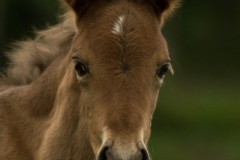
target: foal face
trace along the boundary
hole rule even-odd
[[[134,160],[149,159],[146,145],[150,135],[150,129],[152,117],[156,104],[159,89],[162,83],[165,72],[170,68],[170,62],[166,42],[161,34],[158,20],[149,13],[142,15],[136,12],[137,9],[141,10],[140,7],[136,9],[122,10],[116,13],[114,8],[105,7],[105,13],[109,13],[108,15],[97,12],[99,18],[85,18],[78,26],[78,32],[74,39],[72,47],[72,58],[80,88],[81,96],[81,101],[85,109],[87,117],[87,124],[91,142],[94,153],[99,160],[112,159]]]

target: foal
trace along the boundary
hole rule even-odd
[[[160,31],[163,21],[178,5],[178,0],[64,0],[64,5],[70,10],[63,18],[62,23],[45,31],[39,32],[36,39],[18,43],[10,55],[11,63],[4,78],[0,79],[0,159],[7,160],[68,160],[150,160],[146,145],[150,135],[151,120],[156,104],[159,89],[163,81],[164,75],[171,67],[167,45]]]

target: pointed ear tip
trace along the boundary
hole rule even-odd
[[[161,26],[162,28],[165,22],[166,21],[171,18],[174,17],[175,14],[179,7],[180,9],[182,0],[168,0],[170,4],[169,3],[169,7],[162,11],[161,16]]]
[[[171,1],[168,9],[166,9],[170,11],[168,12],[174,13],[175,10],[176,12],[176,9],[180,8],[182,4],[182,0],[174,0],[172,1]]]

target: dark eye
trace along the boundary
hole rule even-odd
[[[81,77],[87,74],[88,72],[88,68],[83,65],[82,63],[78,62],[76,62],[75,67],[75,69],[78,75]]]
[[[164,65],[160,68],[158,69],[156,75],[157,73],[158,78],[163,78],[165,74],[166,74],[169,69],[169,65],[167,64]]]

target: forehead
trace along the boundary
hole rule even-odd
[[[166,43],[160,31],[160,27],[156,17],[149,13],[144,13],[141,8],[135,8],[130,6],[126,7],[113,6],[109,6],[100,11],[96,12],[98,16],[96,17],[94,13],[86,17],[84,23],[78,26],[79,30],[78,34],[75,38],[73,47],[76,51],[80,49],[82,55],[86,53],[90,56],[104,57],[108,57],[109,60],[111,58],[109,57],[122,58],[126,57],[136,59],[136,56],[142,57],[143,59],[149,57],[156,56],[163,60],[168,59],[168,52]]]

